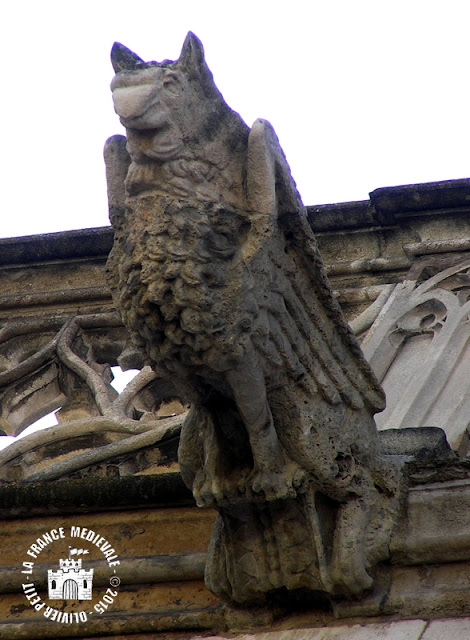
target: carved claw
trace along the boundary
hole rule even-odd
[[[227,506],[230,502],[233,493],[228,485],[223,479],[219,479],[207,476],[203,472],[199,472],[194,482],[192,490],[198,507],[213,508],[217,506]]]
[[[202,471],[198,471],[195,477],[192,488],[193,495],[195,499],[196,503],[198,507],[208,507],[213,506],[214,499],[211,490],[211,482]]]
[[[269,501],[296,497],[296,492],[292,485],[292,476],[276,471],[261,470],[253,473],[247,484],[247,495],[251,492],[256,496],[264,495],[265,499]],[[246,497],[252,498],[251,494]]]
[[[218,493],[220,495],[216,488],[215,494],[213,484],[208,481],[201,486],[199,491],[192,491],[198,507],[209,508],[215,508],[219,503],[217,496]]]

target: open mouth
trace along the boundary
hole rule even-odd
[[[128,139],[131,145],[142,152],[148,157],[160,160],[166,160],[175,156],[182,147],[182,142],[167,123],[163,127],[146,129],[132,128],[128,128]]]
[[[162,112],[158,113],[154,112],[155,105],[150,105],[140,116],[120,117],[120,121],[125,128],[140,131],[143,133],[152,131],[155,133],[162,130],[168,129],[169,125],[166,115]]]

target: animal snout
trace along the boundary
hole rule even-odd
[[[113,100],[116,113],[123,118],[135,118],[141,116],[149,108],[150,104],[155,104],[154,96],[156,90],[154,85],[138,85],[138,86],[118,88],[114,89],[113,94]]]

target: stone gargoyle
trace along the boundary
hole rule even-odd
[[[111,86],[115,109],[128,135],[111,137],[105,146],[110,214],[116,238],[107,266],[114,301],[132,338],[159,376],[170,377],[191,408],[181,433],[179,460],[182,475],[200,507],[212,507],[219,511],[208,554],[205,580],[210,589],[227,600],[240,604],[262,601],[275,591],[306,589],[332,596],[356,597],[373,587],[374,566],[386,559],[397,501],[397,472],[380,453],[373,415],[384,408],[384,396],[332,294],[307,216],[275,132],[267,121],[257,120],[251,129],[228,107],[214,83],[200,41],[189,32],[178,61],[146,62],[119,43],[112,48],[112,62],[116,73]]]

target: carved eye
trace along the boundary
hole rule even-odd
[[[175,72],[167,71],[164,76],[162,82],[163,85],[165,89],[171,90],[175,90],[178,88],[179,84],[179,80],[178,76]]]
[[[235,253],[237,249],[237,243],[234,234],[229,232],[227,233],[213,232],[206,239],[210,252],[217,257],[227,259],[232,257]]]

